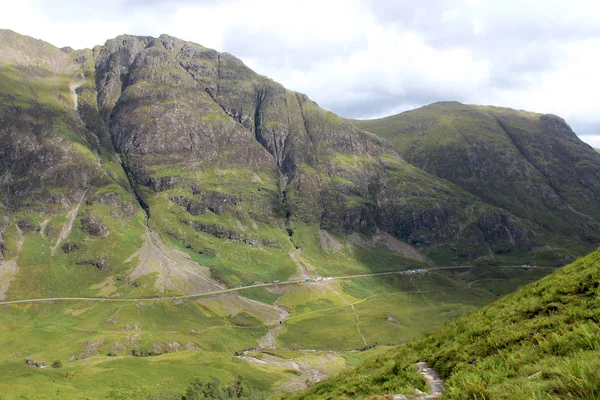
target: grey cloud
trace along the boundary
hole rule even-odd
[[[357,83],[351,92],[346,95],[326,100],[320,105],[346,118],[370,118],[382,116],[436,102],[446,100],[452,100],[464,102],[468,101],[468,96],[456,90],[443,90],[433,85],[418,81],[413,81],[404,85],[401,91],[393,91],[383,85],[372,84],[368,82]]]
[[[596,121],[592,122],[579,120],[581,119],[574,118],[567,121],[573,130],[577,135],[581,137],[590,136],[595,136],[600,135],[600,122]]]
[[[287,67],[297,69],[306,69],[315,64],[341,57],[347,57],[357,50],[367,46],[366,38],[362,37],[351,39],[343,43],[337,43],[334,47],[326,43],[315,42],[299,47],[295,44],[287,42],[284,38],[277,37],[268,32],[261,31],[250,27],[236,26],[236,28],[226,31],[223,40],[223,47],[228,52],[242,58],[246,57],[259,58],[262,64],[268,65],[272,68],[282,68]]]
[[[558,8],[557,3],[513,1],[509,0],[501,2],[483,1],[476,6],[460,0],[431,0],[426,2],[426,6],[420,6],[409,0],[366,0],[367,8],[379,22],[396,26],[399,30],[406,29],[418,32],[426,38],[431,45],[439,47],[473,45],[482,42],[492,45],[496,42],[511,41],[527,42],[532,41],[569,40],[585,37],[600,35],[600,28],[595,17],[581,18],[595,12],[584,5],[577,5],[564,2]],[[478,35],[473,34],[471,18],[476,18],[482,25],[482,33]],[[459,10],[455,18],[443,19],[444,15],[455,10]]]
[[[559,8],[545,2],[529,3],[520,1],[513,4],[509,2],[481,2],[481,7],[474,7],[460,1],[438,0],[428,1],[426,7],[415,6],[415,2],[403,0],[371,0],[367,2],[370,11],[380,22],[400,31],[416,32],[430,46],[441,49],[460,48],[467,49],[479,59],[487,59],[491,66],[491,85],[502,89],[532,86],[533,77],[543,72],[556,68],[566,57],[560,46],[561,42],[593,37],[600,37],[600,25],[594,22],[594,18],[576,18],[572,15],[584,16],[588,8],[569,5],[568,10],[570,16]],[[481,32],[474,33],[471,19],[477,19],[481,26]],[[444,14],[456,9],[460,10],[456,17],[444,20]]]

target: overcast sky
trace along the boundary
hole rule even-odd
[[[381,117],[442,100],[456,100],[465,103],[488,104],[558,115],[565,118],[582,140],[600,148],[600,0],[423,0],[419,2],[411,0],[109,0],[89,2],[78,0],[1,0],[0,26],[47,41],[57,46],[92,47],[123,33],[156,36],[165,33],[235,55],[256,71],[270,77],[291,89],[305,93],[323,107],[344,117],[355,118]]]

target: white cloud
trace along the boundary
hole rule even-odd
[[[6,1],[2,6],[2,12],[0,16],[0,28],[10,29],[22,34],[46,41],[58,47],[70,46],[74,48],[92,47],[98,44],[103,44],[108,39],[127,32],[131,25],[124,20],[105,18],[101,18],[90,12],[83,16],[76,18],[69,14],[69,9],[57,2],[54,9],[58,12],[64,11],[65,18],[54,18],[47,14],[42,7],[43,1]]]

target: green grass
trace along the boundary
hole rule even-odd
[[[23,395],[27,398],[51,396],[58,391],[66,398],[144,398],[147,394],[173,390],[180,393],[196,377],[218,377],[224,381],[231,381],[239,376],[260,389],[266,389],[279,378],[277,374],[266,375],[260,374],[246,363],[232,358],[234,351],[253,346],[257,338],[265,334],[266,330],[258,319],[244,313],[224,319],[197,303],[189,302],[175,305],[169,301],[143,304],[74,303],[40,304],[28,306],[2,306],[0,328],[3,343],[0,358],[7,361],[2,363],[3,379],[0,385],[0,392],[11,398]],[[132,349],[144,349],[151,351],[156,344],[181,343],[179,352],[153,357],[136,358],[129,355]],[[49,363],[57,359],[63,361],[64,367],[59,370],[41,370],[24,366],[25,357]],[[79,356],[85,352],[86,343],[101,341],[98,353],[89,358],[71,361],[72,354]],[[186,351],[184,346],[191,342],[202,350]],[[108,352],[113,354],[122,358],[107,357]]]
[[[92,399],[96,398],[119,399],[146,399],[153,394],[182,394],[195,377],[208,380],[216,376],[223,382],[229,383],[239,378],[258,390],[268,389],[273,383],[280,379],[283,374],[275,372],[267,374],[254,368],[246,362],[240,361],[222,353],[199,352],[182,352],[153,357],[142,358],[130,357],[122,359],[99,356],[80,362],[67,363],[62,369],[33,370],[22,363],[5,363],[0,366],[0,371],[4,379],[0,386],[5,399],[17,398],[22,399]]]
[[[131,208],[138,213],[133,216],[127,216],[110,206],[93,202],[81,206],[68,236],[56,249],[52,255],[52,248],[57,242],[59,233],[67,222],[66,214],[55,215],[47,224],[44,236],[39,232],[39,226],[44,218],[41,214],[30,213],[25,215],[34,227],[32,231],[25,233],[23,245],[17,262],[19,269],[8,293],[8,299],[76,295],[95,295],[99,292],[92,287],[109,277],[122,276],[128,272],[132,265],[123,262],[141,246],[141,236],[144,231],[144,214],[135,204]],[[107,229],[107,234],[102,237],[92,236],[82,231],[80,220],[92,213]],[[102,188],[99,192],[114,191],[125,202],[133,202],[132,196],[115,185],[109,188]],[[79,249],[66,254],[61,247],[66,242],[78,245]],[[15,252],[15,232],[10,227],[8,236],[11,252]],[[103,260],[107,268],[101,271],[88,263]],[[137,290],[120,282],[122,293],[132,294]],[[139,289],[136,293],[141,294],[143,289]]]
[[[273,304],[280,298],[279,294],[270,291],[263,287],[258,287],[254,288],[250,288],[238,291],[242,296],[258,301],[269,304]]]
[[[333,349],[340,350],[358,349],[365,345],[357,329],[356,314],[360,320],[359,327],[368,345],[383,344],[397,344],[414,339],[437,328],[444,322],[473,311],[521,285],[542,277],[547,271],[529,271],[510,269],[500,269],[486,270],[482,268],[465,275],[443,272],[433,272],[422,275],[394,275],[359,278],[340,282],[332,281],[318,282],[293,286],[279,298],[278,304],[287,308],[292,315],[284,322],[285,330],[278,338],[278,346],[285,348]]]
[[[320,384],[296,398],[315,399],[341,395],[360,397],[390,393],[409,393],[420,384],[402,369],[390,374],[390,370],[396,365],[406,366],[421,360],[427,361],[445,378],[445,397],[456,399],[471,399],[478,398],[493,399],[518,398],[561,399],[565,398],[594,399],[600,395],[598,360],[600,352],[599,309],[600,249],[558,271],[468,315],[452,321],[425,337],[400,346],[352,371]],[[510,276],[514,271],[504,272]]]
[[[5,398],[51,396],[60,391],[62,398],[129,398],[143,398],[152,393],[170,392],[181,393],[195,377],[216,377],[228,383],[239,375],[254,386],[279,397],[286,382],[299,376],[283,368],[248,364],[231,357],[237,352],[257,346],[257,341],[267,333],[266,324],[278,324],[280,310],[230,295],[182,301],[156,301],[133,303],[96,303],[79,301],[7,306],[0,306],[0,367],[7,378],[0,382],[0,392],[11,394]],[[491,289],[468,287],[469,279],[485,277],[507,278],[513,286],[531,277],[527,271],[509,271],[503,274],[482,270],[459,276],[449,273],[430,273],[422,276],[396,275],[357,278],[340,282],[334,280],[282,286],[276,295],[266,290],[244,289],[239,294],[259,301],[274,302],[290,311],[290,316],[276,342],[277,348],[339,350],[360,349],[364,344],[356,328],[356,312],[361,320],[360,328],[369,345],[404,342],[434,329],[447,320],[470,311],[496,297]],[[268,350],[278,357],[311,365],[320,370],[338,373],[344,365],[351,368],[368,363],[368,354],[383,356],[391,351],[378,348],[370,351],[338,354],[346,361],[335,360],[325,353],[308,354],[298,351]],[[38,370],[22,365],[25,358],[48,363],[61,359],[64,368]],[[139,352],[164,351],[169,343],[180,343],[179,351],[151,357],[136,358],[130,355],[132,350]],[[85,355],[90,343],[100,343],[90,358],[71,360]],[[184,350],[189,343],[200,350]],[[415,293],[418,288],[433,293]],[[500,288],[503,281],[491,281]],[[404,372],[410,376],[409,367]]]

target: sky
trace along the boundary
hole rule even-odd
[[[257,72],[271,78],[289,88],[306,94],[324,108],[348,118],[377,118],[416,108],[436,101],[453,100],[471,104],[485,104],[559,115],[567,121],[582,140],[600,149],[600,1],[589,0],[339,0],[108,0],[89,2],[78,0],[0,0],[3,12],[0,16],[0,27],[45,40],[59,47],[90,48],[124,33],[157,37],[163,33],[235,55]]]

